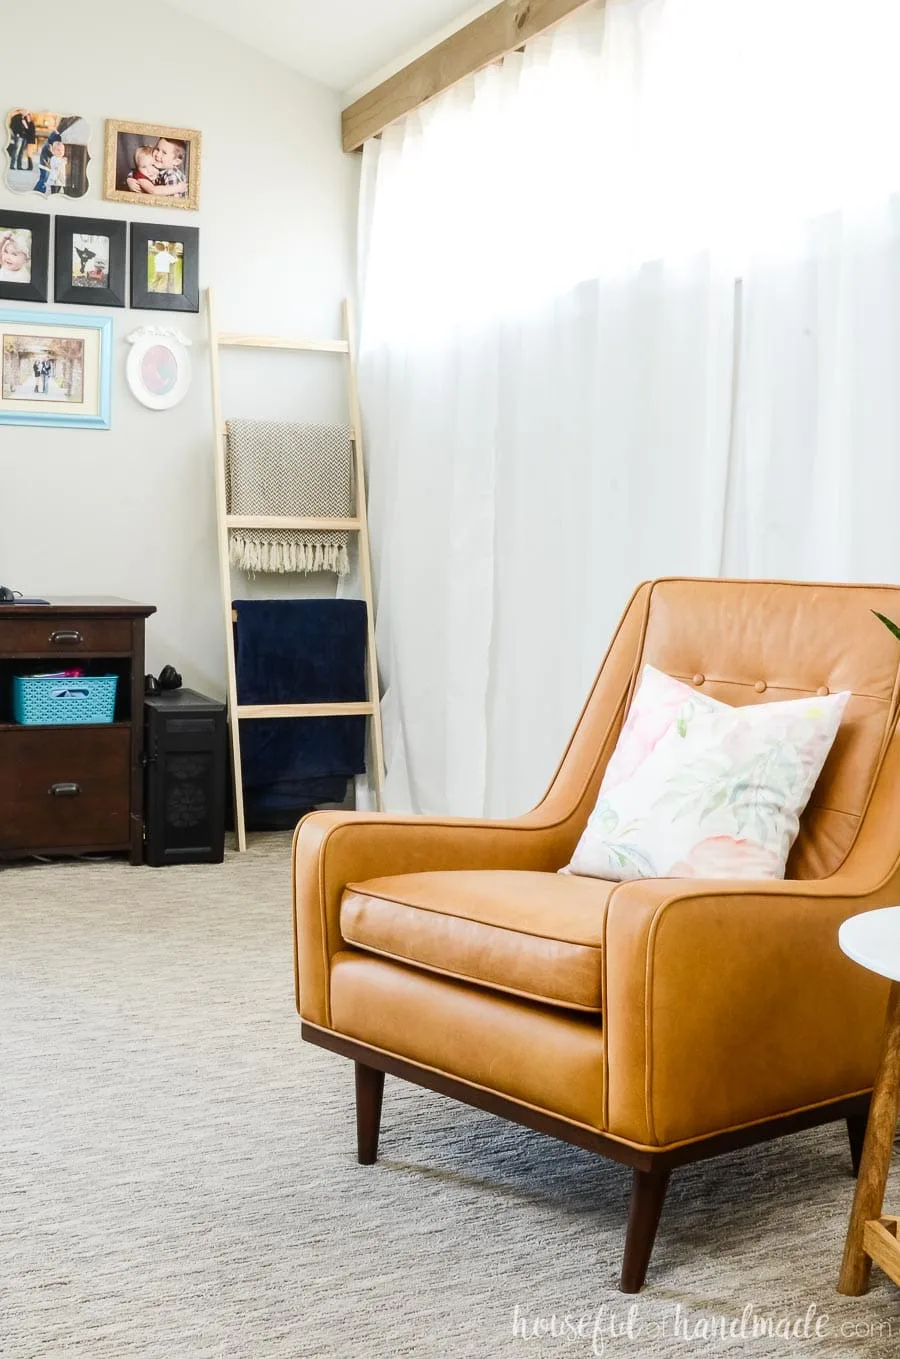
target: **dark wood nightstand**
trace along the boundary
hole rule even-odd
[[[142,863],[144,624],[156,607],[116,598],[59,596],[46,605],[0,604],[0,858],[87,853],[128,852],[132,864]],[[115,673],[119,678],[113,723],[57,726],[23,726],[12,722],[11,690],[13,674],[80,667],[89,673]]]

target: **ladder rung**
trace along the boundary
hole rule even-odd
[[[350,344],[345,340],[323,340],[247,334],[228,332],[220,332],[217,337],[219,347],[239,347],[348,353]]]
[[[357,442],[357,434],[354,427],[350,426],[348,429],[349,436],[352,443]],[[227,441],[228,435],[228,422],[222,423],[221,430],[222,435]]]
[[[360,521],[355,517],[321,517],[246,515],[226,515],[226,526],[231,529],[281,530],[316,531],[324,530],[339,531],[359,531]]]
[[[373,711],[373,703],[366,702],[351,702],[245,705],[238,705],[236,711],[239,719],[251,719],[305,717],[362,716],[371,715]]]

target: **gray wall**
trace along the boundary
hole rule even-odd
[[[189,224],[200,228],[201,285],[214,284],[222,329],[338,336],[341,299],[351,284],[358,162],[339,149],[339,96],[195,22],[171,13],[171,42],[158,39],[164,7],[155,5],[151,21],[141,8],[105,0],[85,0],[75,8],[61,0],[44,0],[40,27],[66,37],[45,43],[25,24],[19,44],[13,24],[0,47],[0,85],[9,104],[85,115],[91,126],[90,190],[81,200],[13,193],[0,178],[0,208]],[[158,605],[148,628],[148,668],[175,662],[188,683],[208,692],[223,692],[224,658],[214,528],[213,445],[204,313],[167,320],[165,312],[84,308],[115,319],[112,428],[106,431],[0,426],[0,580],[28,592],[119,594]],[[203,135],[201,206],[197,213],[104,202],[102,192],[104,120],[108,117],[200,129]],[[340,358],[226,353],[223,361],[226,415],[291,414],[297,418],[334,419],[345,416]],[[126,335],[151,323],[176,324],[193,340],[194,385],[183,403],[169,412],[151,412],[137,403],[125,384]],[[301,579],[235,582],[234,594],[333,592],[334,578],[323,577],[306,584]],[[30,305],[36,316],[80,309],[51,303]]]

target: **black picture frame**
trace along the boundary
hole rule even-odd
[[[0,205],[0,243],[10,232],[30,232],[30,252],[29,281],[25,283],[18,283],[11,279],[0,277],[0,299],[18,302],[47,302],[49,279],[49,245],[50,217],[44,214],[15,211]],[[0,275],[8,271],[0,266]]]
[[[126,269],[127,225],[124,221],[107,218],[87,218],[66,215],[55,217],[54,282],[54,300],[59,302],[93,306],[126,307]],[[108,256],[104,262],[102,250],[95,242],[93,249],[84,238],[100,238],[108,241]],[[73,263],[77,249],[79,254],[79,267]],[[77,248],[76,237],[83,239],[82,247]],[[104,263],[107,268],[101,272],[98,268]]]
[[[169,222],[159,224],[132,222],[130,232],[131,266],[131,285],[130,306],[135,309],[158,310],[174,312],[199,312],[199,229]],[[169,291],[169,285],[178,282],[178,261],[173,269],[171,258],[166,261],[166,268],[159,272],[160,279],[165,279],[165,288],[151,285],[149,266],[153,244],[167,244],[176,246],[175,251],[163,251],[164,255],[180,254],[181,275],[179,291]]]

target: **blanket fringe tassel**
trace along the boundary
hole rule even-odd
[[[305,538],[286,541],[270,540],[233,533],[230,537],[229,559],[232,566],[250,575],[257,573],[298,573],[331,572],[343,577],[350,571],[349,560],[346,544]]]

